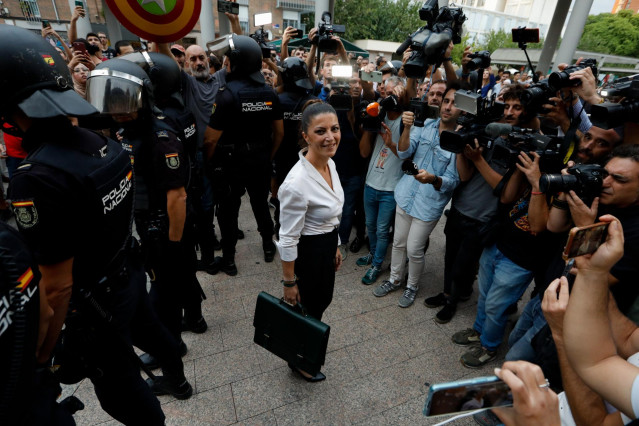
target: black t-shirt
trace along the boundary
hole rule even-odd
[[[275,157],[277,176],[281,178],[280,184],[296,162],[299,160],[298,154],[301,149],[299,143],[301,136],[301,125],[302,109],[309,100],[318,99],[314,96],[298,92],[285,91],[279,95],[281,109],[283,113],[284,131],[284,137]]]
[[[502,224],[497,243],[497,248],[513,262],[521,267],[534,272],[545,271],[552,258],[553,248],[561,244],[559,235],[545,231],[536,234],[531,231],[528,215],[528,210],[531,196],[529,188],[524,195],[507,210],[505,220]]]
[[[339,110],[337,113],[341,136],[341,140],[335,155],[332,159],[335,162],[337,171],[340,178],[346,178],[356,176],[365,176],[367,169],[367,159],[362,158],[359,148],[359,139],[354,132],[353,127],[359,125],[356,123],[352,124],[348,119],[348,111]]]
[[[106,50],[102,50],[102,54],[104,58],[109,59],[113,59],[115,56],[116,58],[116,52],[114,48],[110,47],[109,46]]]
[[[40,274],[31,254],[27,248],[26,243],[17,232],[4,223],[0,221],[0,394],[9,398],[1,402],[0,425],[24,424],[30,408],[34,383],[35,358],[39,321],[39,295],[38,286]],[[14,287],[18,292],[11,298],[9,293]]]
[[[269,161],[272,142],[272,122],[283,118],[279,99],[275,91],[264,84],[258,84],[248,80],[241,80],[232,78],[232,74],[228,74],[226,86],[219,90],[211,114],[209,125],[212,129],[224,131],[216,147],[215,158],[219,155],[221,151],[228,149],[232,151],[230,167],[239,167],[248,162],[260,162]]]
[[[598,217],[605,214],[611,214],[619,219],[623,227],[624,241],[624,255],[611,269],[610,274],[616,278],[619,282],[611,287],[611,291],[614,296],[620,310],[625,313],[628,310],[639,295],[639,206],[634,206],[621,209],[600,205],[598,213]]]

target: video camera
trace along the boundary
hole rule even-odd
[[[329,96],[328,103],[336,110],[343,110],[350,111],[353,107],[353,103],[350,91],[350,85],[349,81],[352,76],[353,71],[351,66],[347,65],[336,65],[331,68],[333,81],[329,84],[331,92],[336,92]]]
[[[601,90],[601,96],[605,98],[612,97],[619,97],[625,99],[620,103],[606,102],[602,104],[591,106],[591,121],[593,125],[604,129],[608,129],[621,126],[628,121],[637,123],[639,120],[639,74],[616,80],[613,84]]]
[[[394,93],[385,98],[381,99],[376,102],[364,102],[360,104],[360,117],[362,121],[362,129],[366,131],[374,132],[378,132],[382,129],[381,125],[387,113],[391,111],[401,111],[402,109],[398,98]]]
[[[531,129],[517,129],[521,131],[513,131],[503,138],[503,143],[495,143],[492,159],[495,163],[505,168],[513,168],[518,161],[519,154],[523,152],[529,154],[534,152],[538,154],[540,158],[539,165],[541,171],[546,173],[551,172],[558,172],[563,167],[566,150],[564,147],[564,138],[543,135]]]
[[[443,56],[451,41],[455,44],[461,43],[462,26],[466,18],[461,8],[452,8],[447,6],[439,9],[438,0],[426,0],[419,12],[420,19],[428,23],[424,26],[418,29],[405,40],[396,51],[396,55],[401,55],[410,47],[412,51],[409,59],[404,65],[404,72],[408,78],[420,78],[424,76],[429,65],[440,64],[443,60]]]
[[[481,147],[491,148],[493,140],[485,131],[486,126],[493,122],[498,120],[503,116],[504,108],[504,104],[496,101],[495,95],[489,98],[482,98],[480,94],[467,90],[458,90],[455,94],[455,106],[467,113],[458,118],[457,123],[463,126],[457,131],[443,131],[440,136],[440,144],[441,148],[454,153],[462,153],[466,145],[474,146],[474,140],[477,139]]]
[[[440,107],[428,105],[428,101],[422,101],[421,98],[412,98],[410,101],[409,110],[414,113],[414,119],[413,126],[418,127],[423,127],[426,120],[439,118],[440,111],[439,108]]]
[[[255,26],[260,28],[256,29],[255,33],[250,35],[251,38],[257,42],[261,49],[263,58],[270,58],[270,51],[276,49],[276,47],[268,42],[269,37],[267,32],[264,29],[264,25],[270,25],[272,22],[272,14],[270,13],[254,14],[254,22]]]
[[[601,192],[604,180],[608,173],[605,168],[597,164],[580,164],[567,169],[568,175],[558,174],[546,174],[541,176],[539,184],[541,192],[554,194],[561,192],[566,192],[573,190],[586,205],[590,206],[595,197],[599,196]]]
[[[337,41],[331,38],[335,33],[341,34],[345,33],[345,26],[343,25],[332,24],[332,15],[328,12],[324,12],[322,15],[321,20],[319,24],[317,33],[311,41],[311,43],[317,45],[319,50],[326,51],[333,51],[337,50]]]
[[[472,71],[479,69],[483,69],[488,68],[491,64],[491,55],[489,51],[480,51],[468,55],[468,58],[471,58],[467,65],[468,69]]]

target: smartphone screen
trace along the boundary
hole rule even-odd
[[[43,28],[47,28],[51,26],[49,20],[43,19],[42,22],[42,26]]]
[[[503,406],[511,406],[513,402],[512,397],[512,393],[508,385],[495,376],[490,376],[432,385],[429,389],[428,397],[423,412],[425,416],[436,416],[467,412],[479,409]]]
[[[607,237],[607,232],[609,223],[600,222],[589,226],[572,228],[569,234],[567,243],[565,247],[563,255],[564,259],[571,259],[580,256],[593,253],[598,249],[600,245],[604,243]]]
[[[78,7],[78,6],[84,8],[84,4],[83,1],[76,0],[75,2],[75,6]]]

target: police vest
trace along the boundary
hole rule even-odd
[[[0,222],[0,396],[0,424],[6,425],[15,424],[22,424],[22,420],[27,413],[32,392],[36,347],[38,335],[39,315],[39,293],[38,289],[39,277],[38,269],[22,237],[5,223]]]
[[[74,256],[74,284],[85,286],[94,285],[102,279],[118,272],[124,267],[126,252],[129,246],[133,220],[133,197],[134,191],[133,172],[129,157],[117,142],[87,130],[79,128],[73,128],[75,132],[66,144],[43,144],[30,154],[20,167],[20,171],[27,169],[26,165],[31,163],[46,166],[60,171],[72,177],[80,186],[85,204],[79,207],[78,214],[83,215],[83,221],[87,226],[82,233],[84,247],[79,247]]]

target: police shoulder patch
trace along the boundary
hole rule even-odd
[[[24,229],[28,229],[33,227],[38,224],[39,218],[37,210],[35,205],[33,199],[26,199],[22,200],[15,200],[11,203],[18,226]]]
[[[165,155],[167,167],[171,169],[176,169],[180,166],[180,162],[178,153],[170,153],[172,154],[167,154]]]

